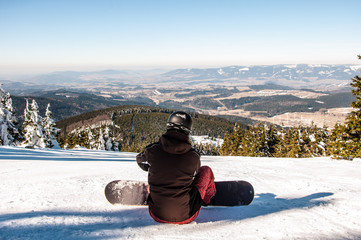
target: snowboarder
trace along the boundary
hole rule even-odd
[[[200,156],[191,146],[189,141],[192,128],[192,119],[190,115],[184,112],[179,111],[171,114],[167,122],[166,133],[161,136],[158,142],[147,146],[143,152],[137,155],[136,159],[139,167],[148,172],[149,193],[148,202],[150,215],[156,221],[162,223],[184,224],[192,222],[198,215],[202,205],[208,205],[216,192],[213,173],[210,167],[206,166],[201,167]]]

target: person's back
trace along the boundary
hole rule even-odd
[[[199,173],[200,167],[200,156],[191,146],[189,140],[189,136],[192,126],[192,120],[190,116],[183,112],[176,112],[169,117],[167,125],[167,132],[159,138],[159,142],[150,145],[141,153],[137,155],[137,163],[143,170],[148,171],[148,181],[150,188],[150,192],[148,200],[150,214],[157,222],[180,223],[186,223],[192,221],[198,214],[204,199],[202,201],[202,194],[200,194],[199,187],[194,181],[195,176]],[[208,167],[207,172],[211,179],[206,181],[211,183],[202,188],[208,189],[208,185],[211,185],[211,195],[215,195],[214,179],[212,171]]]

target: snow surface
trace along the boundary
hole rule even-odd
[[[220,138],[213,138],[206,135],[201,135],[203,136],[192,136],[192,141],[197,144],[205,145],[209,144],[215,146],[221,146],[223,144],[224,140]]]
[[[153,221],[148,214],[147,207],[111,205],[104,198],[104,188],[107,183],[115,179],[146,180],[148,175],[138,167],[135,161],[135,153],[77,150],[61,150],[29,149],[13,147],[0,147],[0,239],[167,239],[336,239],[361,239],[361,161],[339,161],[326,158],[292,159],[237,157],[218,157],[202,156],[202,164],[212,168],[218,181],[223,180],[243,179],[252,183],[255,189],[256,197],[251,205],[235,207],[204,207],[195,221],[187,225],[160,224]]]

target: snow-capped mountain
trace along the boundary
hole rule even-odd
[[[270,65],[248,66],[234,66],[218,68],[210,68],[198,69],[194,68],[188,69],[179,69],[165,73],[163,76],[176,79],[179,78],[191,80],[214,79],[240,79],[277,80],[285,79],[290,80],[306,81],[327,79],[342,80],[348,80],[356,75],[360,73],[361,65],[320,65],[299,64],[295,65]]]

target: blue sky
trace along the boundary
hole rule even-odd
[[[235,65],[318,63],[331,64],[361,64],[357,57],[361,52],[361,18],[359,14],[361,7],[361,0],[240,0],[236,1],[190,0],[65,0],[0,0],[0,73],[11,73],[36,71],[101,69],[203,67],[213,67]]]

